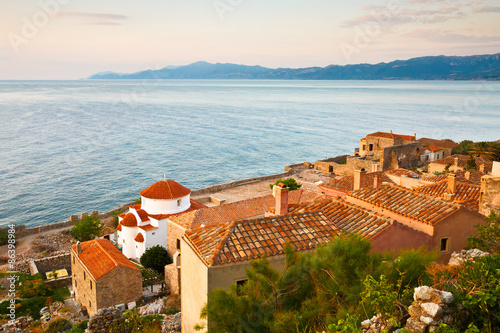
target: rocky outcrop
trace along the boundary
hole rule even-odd
[[[453,314],[453,310],[450,306],[454,299],[453,295],[450,292],[442,291],[426,286],[416,287],[414,294],[414,301],[408,309],[409,316],[411,317],[407,320],[405,328],[412,333],[424,333],[436,331],[439,325],[443,323],[449,325],[453,324],[454,320]]]
[[[173,315],[169,315],[165,316],[165,317],[162,324],[162,333],[176,333],[181,332],[181,314],[180,312],[178,313]]]
[[[105,333],[109,332],[112,325],[117,322],[121,319],[121,312],[117,308],[113,307],[106,308],[100,309],[89,318],[88,326],[85,332],[88,333]]]
[[[458,252],[453,252],[450,259],[448,264],[452,266],[457,266],[462,265],[465,261],[474,260],[477,258],[489,255],[489,253],[487,252],[482,251],[478,249],[472,249],[470,250],[462,250],[461,252],[457,253]]]
[[[165,308],[165,303],[164,298],[160,298],[155,301],[139,308],[138,307],[138,311],[141,316],[159,314],[163,312]]]

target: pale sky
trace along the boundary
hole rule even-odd
[[[380,0],[353,0],[349,1],[319,0],[38,0],[0,0],[0,79],[80,79],[100,71],[133,72],[149,69],[159,69],[169,65],[185,65],[196,61],[223,62],[270,67],[301,67],[385,62],[427,55],[470,55],[500,53],[500,2],[496,0]]]

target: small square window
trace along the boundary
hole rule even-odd
[[[440,251],[443,252],[447,252],[449,249],[449,245],[450,241],[448,237],[444,238],[441,238],[440,241]]]
[[[153,231],[152,236],[155,236],[155,232],[154,233]]]
[[[85,281],[86,279],[86,273],[84,270],[83,275]]]
[[[176,243],[176,247],[179,251],[181,247],[181,244],[180,239],[177,239]]]
[[[181,199],[178,199],[177,202],[177,206],[180,207],[181,205]]]

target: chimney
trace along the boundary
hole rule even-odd
[[[279,183],[279,184],[274,186],[275,194],[275,214],[278,215],[283,215],[288,213],[288,189],[283,183]]]
[[[455,194],[456,190],[456,175],[452,173],[448,175],[448,188],[447,193],[451,194]]]
[[[454,168],[455,166],[454,170],[457,170],[459,161],[459,159],[460,158],[456,157],[454,159]]]
[[[364,168],[360,170],[358,169],[356,169],[354,173],[354,181],[353,190],[358,190],[363,187],[365,181],[366,173],[367,173],[365,169]]]
[[[373,187],[376,188],[379,186],[379,179],[377,175],[374,177]]]
[[[485,170],[485,164],[481,164],[479,167],[479,171],[484,174],[486,173]]]
[[[394,131],[390,130],[390,134],[393,134],[393,132]]]
[[[76,245],[77,251],[77,255],[80,255],[82,252],[82,248],[81,243],[79,240]]]
[[[467,171],[465,174],[465,178],[466,180],[470,180],[471,175],[470,171]]]

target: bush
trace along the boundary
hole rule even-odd
[[[468,236],[467,241],[468,249],[475,248],[491,253],[500,253],[500,217],[493,212],[485,219],[488,223],[484,225],[479,224],[475,226],[478,230],[477,234],[472,236]]]
[[[288,178],[286,179],[280,179],[278,180],[274,183],[270,184],[270,188],[273,189],[273,186],[283,183],[290,191],[299,189],[302,185],[296,182],[297,181],[293,178]]]
[[[0,231],[0,246],[5,245],[7,244],[8,240],[8,233],[9,232],[1,230],[3,231]]]
[[[92,240],[100,236],[104,226],[101,222],[98,216],[89,215],[76,222],[74,226],[71,230],[71,235],[79,241],[87,241]]]
[[[150,268],[161,274],[163,274],[165,266],[172,263],[172,260],[168,254],[167,250],[163,246],[156,245],[145,251],[145,253],[141,256],[140,261],[142,265],[146,268]]]
[[[19,296],[22,298],[31,298],[39,296],[45,296],[49,294],[51,290],[42,280],[30,280],[32,281],[27,281],[20,286],[19,291]]]
[[[73,328],[72,327],[71,323],[66,319],[62,318],[51,321],[48,326],[48,328],[43,332],[46,333],[57,333],[64,332]]]
[[[84,333],[88,326],[88,320],[81,321],[83,322],[73,324],[72,330],[68,333]]]

